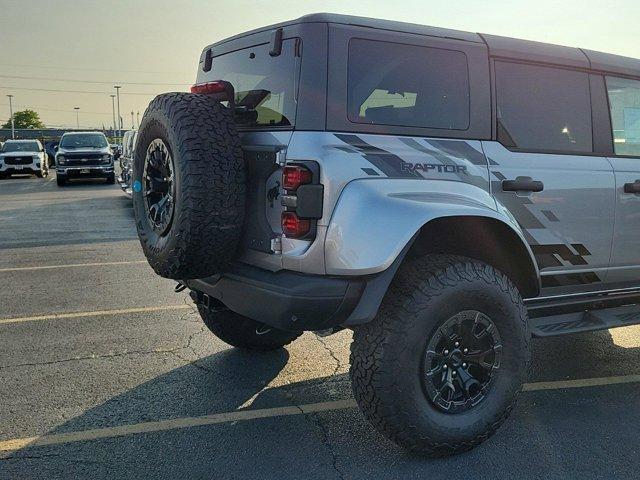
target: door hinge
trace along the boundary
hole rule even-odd
[[[271,249],[274,253],[279,254],[283,253],[282,252],[282,241],[281,236],[277,236],[271,239]]]
[[[275,159],[275,163],[281,167],[285,166],[286,162],[286,149],[283,149],[276,152]]]

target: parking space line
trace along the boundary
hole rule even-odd
[[[570,380],[528,383],[523,386],[523,391],[559,390],[578,388],[595,387],[619,384],[640,383],[640,375],[627,375],[623,376],[601,377]]]
[[[0,268],[0,273],[23,271],[46,270],[53,269],[76,268],[88,267],[107,266],[120,266],[125,265],[146,264],[147,260],[141,260],[137,261],[125,261],[103,262],[73,264],[71,264],[40,266],[16,267]]]
[[[190,309],[196,308],[191,305],[185,304],[177,304],[175,305],[169,305],[153,307],[143,307],[124,309],[105,310],[78,312],[68,312],[45,315],[32,316],[24,317],[0,318],[0,325],[37,321],[81,318],[99,316],[107,316],[136,313],[146,313],[164,311]]]
[[[302,415],[314,413],[342,410],[358,406],[353,398],[341,400],[299,405],[259,409],[238,410],[196,417],[186,417],[124,425],[87,430],[12,439],[0,441],[0,452],[7,452],[19,450],[25,447],[55,445],[119,437],[138,434],[161,432],[179,429],[260,419]],[[572,380],[528,383],[524,385],[524,391],[530,391],[559,390],[633,383],[640,383],[640,375],[630,375]]]
[[[52,445],[100,439],[136,434],[158,432],[170,430],[265,418],[299,415],[355,407],[355,400],[343,400],[303,405],[251,410],[243,410],[196,417],[188,417],[103,428],[74,432],[47,435],[8,440],[0,442],[0,452],[15,450],[29,446],[35,446]]]

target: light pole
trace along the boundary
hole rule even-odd
[[[132,129],[135,129],[134,112],[135,111],[131,111],[131,117],[132,125]]]
[[[12,107],[12,101],[13,95],[6,95],[9,99],[10,112],[10,116],[12,135],[12,139],[15,139],[15,128],[13,112]]]
[[[113,123],[113,132],[114,138],[116,135],[116,125],[115,106],[115,99],[116,95],[115,94],[111,94],[110,96],[112,99],[112,103]],[[117,137],[116,139],[116,144],[117,142]]]
[[[140,113],[138,110],[137,115],[137,127],[139,130],[140,126]]]
[[[118,137],[120,137],[122,124],[122,121],[120,113],[119,93],[119,89],[122,87],[119,85],[114,85],[115,90],[116,88],[117,108],[118,128]]]
[[[80,107],[76,106],[74,109],[76,113],[77,128],[79,131],[79,111]]]

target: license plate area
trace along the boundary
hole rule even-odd
[[[89,169],[80,169],[79,172],[81,174],[89,174],[91,170]]]

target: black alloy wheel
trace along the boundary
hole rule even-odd
[[[155,139],[150,143],[146,153],[143,176],[143,197],[148,220],[153,229],[158,235],[163,236],[171,225],[173,219],[175,191],[174,182],[174,168],[172,155],[165,143],[160,139]]]
[[[500,335],[495,325],[489,317],[478,311],[470,310],[458,313],[446,321],[436,330],[426,347],[423,366],[423,379],[425,392],[430,401],[439,409],[447,413],[459,413],[469,410],[484,400],[492,382],[499,371],[502,347]]]

